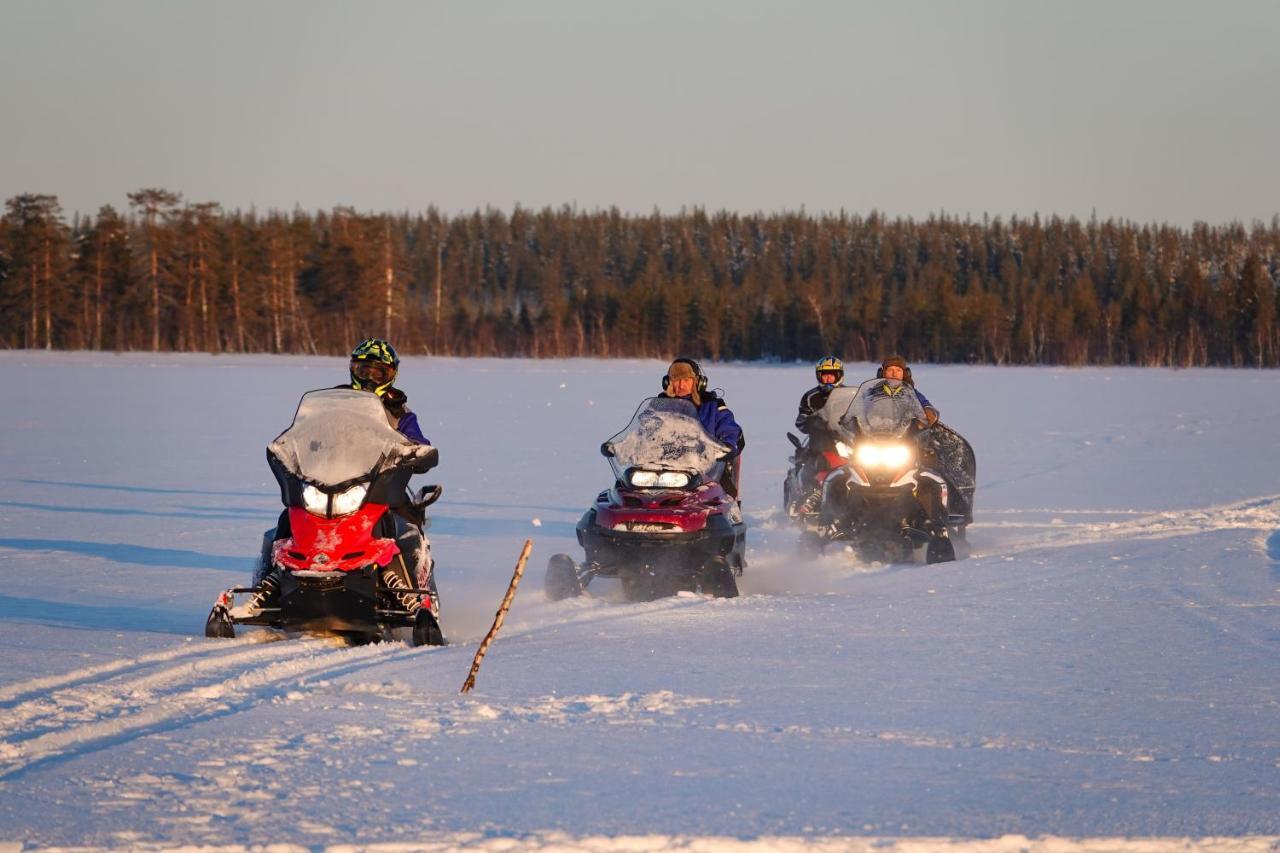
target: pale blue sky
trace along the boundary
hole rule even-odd
[[[127,206],[127,191],[157,185],[230,207],[326,209],[341,204],[378,211],[576,204],[646,213],[695,205],[741,211],[840,210],[923,217],[931,213],[1101,216],[1175,223],[1269,220],[1280,208],[1280,2],[778,2],[633,0],[629,2],[244,2],[0,0],[0,194],[56,192],[68,211]]]

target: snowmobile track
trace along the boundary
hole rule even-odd
[[[0,709],[0,782],[36,764],[244,710],[302,688],[313,678],[337,676],[372,662],[381,662],[421,651],[396,644],[378,644],[349,648],[314,639],[265,643],[204,642],[132,659],[127,659],[9,686],[0,698],[12,704]],[[14,703],[14,698],[33,697]]]
[[[1006,539],[979,550],[975,548],[971,556],[975,558],[1008,555],[1035,550],[1064,548],[1118,540],[1155,540],[1237,529],[1272,531],[1280,527],[1280,495],[1267,495],[1223,505],[1172,511],[1160,511],[1144,514],[1131,520],[1116,522],[1095,522],[1073,525],[1050,525],[1047,532],[1028,537]],[[977,533],[985,537],[993,527],[976,523]],[[971,543],[978,535],[970,533]]]

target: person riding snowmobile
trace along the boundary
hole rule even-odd
[[[824,453],[835,451],[835,437],[827,426],[820,413],[834,388],[843,386],[844,370],[842,361],[833,355],[827,355],[815,363],[815,374],[819,384],[806,392],[801,398],[795,423],[797,429],[808,436],[809,440],[803,457],[800,477],[807,494],[801,505],[803,512],[812,512],[816,510],[821,497],[819,474],[827,466]]]
[[[430,442],[423,434],[416,415],[407,406],[407,394],[394,386],[400,361],[397,352],[389,342],[379,339],[366,339],[354,348],[349,361],[349,383],[333,387],[366,391],[380,398],[391,426],[413,442],[429,446]],[[429,607],[437,618],[439,606],[429,542],[423,531],[425,512],[413,506],[410,496],[406,495],[403,503],[391,508],[395,530],[387,530],[388,538],[396,538],[401,550],[382,570],[382,585],[392,588],[416,588],[433,590]],[[279,582],[271,562],[272,543],[292,536],[287,509],[281,513],[276,527],[265,536],[263,549],[255,576],[255,586],[259,589],[248,601],[248,608],[263,608],[278,590]],[[405,610],[415,614],[422,604],[418,595],[402,594],[397,596]]]
[[[745,438],[742,429],[720,395],[715,391],[708,390],[708,380],[696,360],[686,357],[679,357],[672,362],[662,380],[663,393],[666,397],[689,399],[696,408],[699,420],[705,430],[718,441],[732,448],[733,453],[726,463],[720,484],[731,497],[738,499],[739,463],[740,455],[745,446]]]
[[[431,444],[422,433],[416,414],[407,408],[407,394],[393,385],[398,372],[399,358],[394,348],[386,341],[378,339],[369,339],[360,343],[351,354],[349,368],[350,384],[337,386],[372,392],[379,396],[388,414],[388,420],[392,427],[417,443]]]
[[[926,422],[919,425],[921,429],[931,426],[939,420],[939,411],[915,385],[910,366],[901,355],[889,355],[884,358],[876,374],[876,379],[884,381],[882,385],[876,387],[873,392],[890,396],[899,393],[903,386],[910,387],[915,394],[924,410]],[[949,538],[946,523],[947,512],[943,504],[940,487],[933,479],[920,478],[913,493],[929,518],[930,532],[939,538]],[[927,446],[925,452],[928,458]]]
[[[910,367],[904,358],[898,355],[889,355],[882,360],[881,365],[876,374],[876,378],[886,380],[885,389],[895,389],[902,384],[909,386],[915,393],[925,411],[928,420],[926,425],[931,425],[937,421],[939,416],[939,411],[915,385]],[[889,393],[897,393],[890,390]]]

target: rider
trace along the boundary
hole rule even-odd
[[[818,385],[806,392],[801,399],[795,423],[797,428],[808,436],[809,440],[801,471],[801,483],[808,492],[801,511],[813,512],[816,508],[821,496],[819,474],[825,460],[824,453],[835,449],[835,438],[820,413],[832,391],[843,384],[844,370],[842,361],[833,355],[828,355],[819,360],[814,367]]]
[[[407,395],[393,384],[397,375],[399,363],[398,354],[388,341],[377,339],[367,339],[359,344],[351,354],[349,368],[350,386],[337,386],[372,392],[379,396],[387,412],[390,425],[412,440],[420,444],[430,444],[421,431],[416,414],[406,407]]]
[[[366,391],[379,396],[386,412],[389,425],[417,444],[431,445],[423,434],[416,415],[407,406],[407,394],[394,386],[400,361],[395,349],[389,342],[379,339],[366,339],[356,346],[350,355],[349,370],[350,383],[334,387]],[[428,605],[433,615],[438,618],[439,607],[429,541],[423,532],[424,513],[407,504],[392,508],[394,529],[386,531],[399,543],[400,551],[381,572],[384,585],[391,588],[431,589]],[[278,578],[271,563],[273,543],[292,536],[287,509],[280,514],[276,528],[268,533],[255,577],[255,592],[248,602],[250,608],[261,608],[278,589]],[[418,595],[402,594],[397,597],[407,611],[416,613],[423,603]],[[414,566],[413,572],[408,568],[410,561]]]
[[[882,360],[881,365],[876,375],[876,379],[886,379],[885,386],[890,389],[894,389],[903,384],[909,386],[914,392],[925,412],[927,423],[930,426],[938,420],[939,414],[938,410],[932,406],[923,393],[915,386],[910,367],[904,358],[898,355],[888,355]],[[896,393],[894,390],[888,393]]]
[[[718,441],[730,447],[732,452],[726,463],[720,483],[731,498],[738,498],[738,471],[740,454],[745,446],[745,438],[731,411],[717,392],[708,390],[708,380],[695,359],[680,356],[672,362],[662,380],[663,393],[666,397],[687,399],[696,407],[699,420],[705,430]]]
[[[886,380],[881,388],[875,388],[872,393],[883,389],[883,393],[894,394],[904,385],[912,389],[924,410],[926,421],[919,427],[924,428],[934,425],[939,420],[939,412],[915,386],[910,367],[904,358],[898,355],[888,355],[882,361],[875,378]],[[948,531],[946,526],[947,512],[942,502],[941,485],[929,476],[920,476],[913,494],[926,513],[931,533],[938,538],[948,538]]]

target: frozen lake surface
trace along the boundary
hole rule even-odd
[[[401,383],[442,461],[424,481],[444,484],[431,531],[450,647],[362,646],[245,631],[235,642],[203,639],[203,621],[218,590],[246,582],[261,534],[280,510],[263,447],[289,423],[300,394],[344,380],[344,359],[3,353],[0,371],[0,841],[39,846],[389,846],[611,850],[645,847],[954,850],[1162,849],[1174,844],[1215,850],[1276,849],[1280,813],[1280,372],[916,366],[917,383],[978,454],[978,490],[968,558],[949,565],[861,565],[848,553],[805,559],[778,508],[796,402],[814,379],[805,365],[707,365],[747,432],[743,482],[750,563],[734,601],[687,595],[646,604],[619,603],[603,580],[583,599],[551,604],[541,594],[542,569],[553,552],[579,553],[572,527],[611,474],[597,449],[657,387],[664,366],[655,362],[405,359]],[[457,694],[527,536],[536,542],[526,581],[470,695]]]

